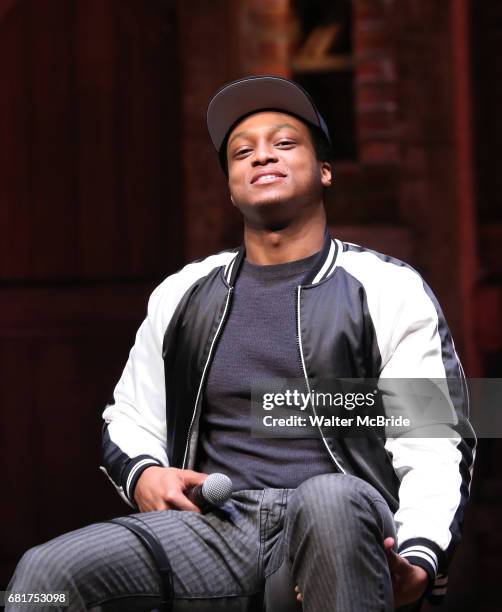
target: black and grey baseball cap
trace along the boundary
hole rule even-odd
[[[325,136],[331,146],[331,141],[328,129],[324,120],[317,109],[310,95],[298,84],[286,78],[270,75],[250,76],[233,81],[220,88],[210,100],[207,111],[207,124],[209,133],[214,146],[219,153],[228,133],[239,120],[246,116],[255,112],[267,110],[275,110],[291,114],[319,128]]]

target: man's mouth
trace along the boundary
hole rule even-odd
[[[277,172],[273,173],[261,173],[256,175],[252,178],[251,183],[256,185],[273,183],[274,182],[282,179],[286,176],[282,173]]]

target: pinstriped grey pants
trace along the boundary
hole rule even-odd
[[[304,597],[303,610],[310,612],[384,612],[393,610],[392,586],[382,542],[385,536],[395,536],[393,517],[385,501],[373,487],[356,477],[340,474],[324,474],[306,480],[296,489],[243,490],[235,493],[222,508],[202,515],[193,512],[163,511],[134,514],[128,517],[156,535],[165,549],[173,571],[174,611],[206,611],[239,612],[261,610],[264,597],[267,612],[286,612],[303,609],[295,600],[294,585],[299,584]],[[97,523],[68,533],[28,550],[20,561],[8,587],[12,591],[70,591],[70,610],[135,611],[149,610],[160,605],[160,579],[149,553],[135,535],[119,524]],[[8,606],[6,610],[21,610],[19,606]]]

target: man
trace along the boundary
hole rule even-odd
[[[148,546],[124,525],[104,523],[83,528],[28,551],[20,562],[9,589],[69,590],[71,609],[142,610],[156,606],[163,593],[176,610],[260,610],[264,593],[267,611],[295,609],[295,593],[304,610],[356,612],[391,609],[445,593],[447,568],[458,540],[469,488],[475,447],[473,437],[462,438],[456,431],[469,431],[463,373],[439,305],[416,271],[387,256],[331,238],[327,232],[322,192],[332,184],[328,130],[308,94],[292,81],[271,76],[245,78],[226,85],[210,101],[207,117],[210,135],[228,179],[231,201],[244,217],[244,244],[240,249],[225,251],[188,265],[164,281],[153,293],[112,403],[104,410],[103,468],[125,501],[138,511],[125,520],[130,529],[142,527],[155,537],[167,556],[163,582]],[[447,402],[456,417],[441,424],[443,436],[415,437],[370,431],[367,436],[332,437],[321,424],[318,437],[252,437],[251,395],[253,387],[299,380],[307,397],[327,379],[447,379]],[[222,508],[201,512],[188,493],[213,471],[230,475],[235,488],[231,498]],[[385,411],[392,410],[393,393],[387,393]]]

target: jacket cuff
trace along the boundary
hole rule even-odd
[[[446,575],[438,574],[430,590],[427,595],[428,602],[433,605],[440,605],[442,604],[447,591],[448,581],[448,576]]]
[[[425,538],[415,538],[407,540],[401,544],[398,549],[399,554],[412,564],[420,567],[426,571],[428,575],[429,581],[427,592],[429,592],[435,580],[438,573],[443,565],[443,561],[444,553],[437,544]]]
[[[122,475],[122,485],[124,494],[130,502],[133,507],[137,509],[137,505],[134,499],[134,493],[137,482],[145,469],[151,466],[158,466],[162,467],[162,463],[157,459],[152,456],[146,455],[140,455],[131,460],[127,465]]]

